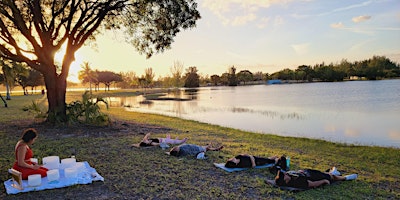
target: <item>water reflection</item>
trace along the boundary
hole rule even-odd
[[[268,86],[228,87],[218,87],[204,88],[197,90],[178,90],[150,97],[138,96],[122,98],[112,98],[112,106],[125,106],[129,110],[141,112],[161,114],[251,131],[263,133],[271,133],[286,136],[317,138],[332,141],[357,144],[400,147],[400,127],[398,123],[400,106],[397,95],[392,92],[400,89],[400,80],[396,81],[375,82],[326,83]],[[149,102],[143,105],[143,101]],[[348,88],[351,92],[350,96]]]

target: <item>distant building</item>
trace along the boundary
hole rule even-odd
[[[279,79],[274,79],[273,80],[269,80],[268,79],[267,84],[282,84],[282,81]]]

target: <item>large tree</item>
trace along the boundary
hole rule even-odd
[[[103,83],[105,86],[105,91],[110,90],[110,87],[113,82],[121,82],[122,80],[122,76],[113,72],[109,71],[96,71],[96,78],[97,76],[96,82],[97,80],[96,84],[98,84]]]
[[[69,69],[71,64],[75,59],[75,52],[84,45],[87,40],[95,40],[98,33],[111,29],[121,29],[125,31],[128,40],[140,53],[144,53],[149,57],[170,47],[174,37],[180,30],[194,27],[200,15],[197,9],[197,5],[194,0],[69,0],[0,0],[0,56],[9,60],[26,63],[32,68],[42,73],[45,81],[47,92],[49,114],[48,121],[66,121],[66,111],[65,98]],[[66,46],[63,61],[58,65],[54,57],[64,44]]]
[[[201,86],[200,85],[200,78],[197,72],[198,72],[197,68],[194,66],[187,68],[186,71],[184,87],[192,88]]]

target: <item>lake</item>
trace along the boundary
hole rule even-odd
[[[400,147],[400,79],[394,80],[370,81],[327,82],[296,84],[260,85],[229,87],[203,87],[196,90],[182,91],[168,94],[164,97],[188,99],[187,101],[165,100],[154,100],[145,104],[141,103],[145,100],[142,96],[123,98],[109,98],[111,106],[129,106],[125,109],[138,112],[153,113],[189,119],[212,124],[260,133],[269,133],[284,136],[288,136],[314,138],[349,144],[377,146]]]

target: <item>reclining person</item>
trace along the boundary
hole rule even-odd
[[[315,188],[324,185],[328,185],[336,181],[355,180],[358,176],[357,174],[353,174],[345,176],[343,176],[337,171],[334,166],[329,172],[322,172],[318,170],[311,169],[307,169],[295,171],[291,171],[285,172],[279,171],[275,179],[275,184],[279,186],[284,186],[303,189]]]
[[[211,147],[210,145],[202,146],[191,144],[183,144],[174,147],[170,150],[169,155],[180,157],[178,156],[197,156],[198,159],[202,159],[206,158],[204,156],[205,152],[210,151],[218,151],[222,149],[223,147],[224,146],[220,146],[216,148]]]
[[[140,147],[157,146],[161,146],[159,145],[163,143],[168,144],[181,144],[186,142],[187,140],[187,138],[180,140],[178,138],[174,139],[171,139],[170,134],[168,134],[167,133],[166,138],[150,138],[150,133],[147,133],[139,144]]]
[[[225,167],[230,168],[255,168],[253,167],[269,164],[277,164],[279,159],[279,157],[277,156],[273,156],[265,158],[263,157],[254,156],[246,154],[241,154],[229,159],[228,159],[226,163],[225,162]]]

